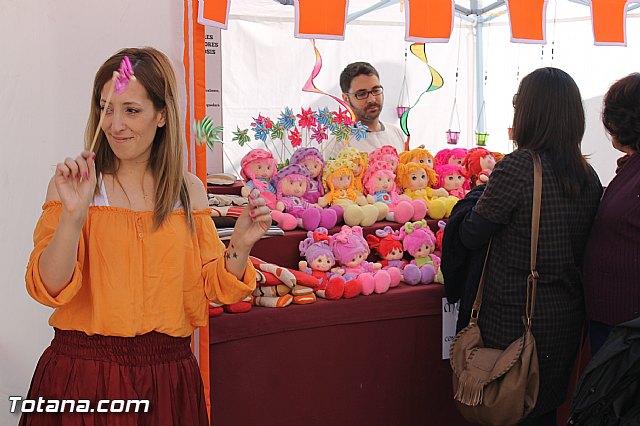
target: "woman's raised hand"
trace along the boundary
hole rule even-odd
[[[84,221],[93,198],[97,180],[95,166],[95,153],[88,151],[83,151],[75,159],[67,157],[63,163],[57,163],[54,178],[54,183],[62,204],[63,212],[73,219]]]

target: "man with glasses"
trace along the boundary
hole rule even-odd
[[[364,152],[370,152],[384,145],[390,145],[394,147],[401,153],[404,149],[405,134],[397,127],[388,123],[382,123],[379,119],[384,100],[384,91],[379,79],[379,75],[376,69],[370,64],[366,62],[357,62],[347,65],[340,75],[340,83],[343,100],[348,103],[354,112],[358,120],[368,127],[366,138],[359,141],[352,140],[349,145],[354,147]],[[328,141],[328,148],[325,152],[325,158],[334,157],[343,145],[335,141],[335,137],[331,137]]]

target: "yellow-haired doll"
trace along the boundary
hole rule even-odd
[[[367,203],[375,205],[378,210],[377,222],[383,220],[388,212],[388,207],[385,203],[376,202],[374,198],[370,196],[365,196],[363,184],[363,175],[369,164],[369,154],[361,151],[353,147],[345,147],[337,153],[337,160],[346,160],[354,175],[355,187],[356,195],[365,197]]]
[[[354,174],[355,184],[355,189],[362,194],[364,193],[363,189],[362,178],[365,170],[368,166],[368,154],[353,147],[345,147],[337,153],[337,159],[349,160],[354,166],[352,170]]]
[[[325,164],[323,174],[323,183],[325,187],[325,195],[318,200],[318,204],[323,207],[330,205],[336,205],[341,206],[344,210],[343,218],[345,223],[350,226],[369,226],[377,221],[380,214],[379,210],[380,206],[369,204],[365,196],[356,192],[353,171],[354,166],[352,162],[342,159],[330,160]],[[388,213],[388,207],[381,203],[385,210],[382,218]]]
[[[449,195],[445,188],[434,189],[430,187],[437,183],[437,176],[434,170],[423,163],[408,162],[410,163],[398,165],[396,181],[399,187],[403,189],[403,195],[411,199],[423,199],[427,202],[428,214],[430,218],[438,220],[449,216],[454,206],[457,202],[459,198]]]
[[[415,163],[419,163],[427,165],[430,169],[434,170],[434,156],[427,150],[423,148],[416,148],[409,151],[405,151],[399,154],[400,164],[407,164],[411,162]]]

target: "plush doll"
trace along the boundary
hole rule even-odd
[[[321,227],[314,231],[307,232],[307,238],[300,242],[299,247],[300,253],[307,261],[299,261],[299,270],[309,274],[318,279],[320,284],[315,290],[315,294],[320,297],[333,300],[343,298],[354,298],[362,292],[361,282],[357,279],[346,281],[342,276],[331,271],[335,264],[335,258],[329,244],[330,238],[326,229]]]
[[[339,160],[345,160],[345,164],[353,171],[355,185],[354,189],[359,205],[365,205],[362,203],[373,204],[378,210],[378,214],[376,221],[384,220],[388,211],[387,204],[376,201],[373,197],[366,196],[363,184],[363,176],[370,163],[369,158],[369,154],[360,151],[352,147],[345,147],[338,153],[337,158]]]
[[[471,149],[465,157],[462,164],[466,171],[467,176],[473,187],[484,184],[488,181],[490,175],[495,165],[496,161],[492,153],[484,148],[479,147],[477,148]]]
[[[389,225],[382,229],[375,230],[375,235],[371,234],[367,235],[366,239],[370,247],[375,250],[378,256],[381,260],[382,269],[388,271],[391,277],[391,282],[390,287],[396,287],[403,278],[402,272],[409,263],[403,258],[404,254],[403,247],[397,232],[393,230]]]
[[[411,162],[417,163],[421,163],[432,169],[434,168],[434,156],[427,150],[423,148],[416,148],[411,150],[402,152],[399,156],[399,160],[401,164],[407,164]]]
[[[463,199],[468,191],[464,189],[467,181],[465,170],[460,166],[452,164],[444,164],[436,168],[436,172],[438,177],[438,187],[446,189],[449,195],[457,197],[459,199]]]
[[[322,183],[322,178],[324,163],[322,155],[318,149],[310,147],[308,148],[298,148],[293,154],[290,159],[290,164],[297,164],[306,168],[309,172],[309,187],[304,197],[305,200],[312,204],[316,204],[319,198],[324,195],[324,189]]]
[[[370,249],[363,235],[362,228],[358,226],[351,227],[347,226],[342,226],[341,231],[333,235],[330,242],[331,247],[337,263],[339,264],[339,268],[334,268],[335,272],[342,273],[346,279],[357,278],[361,281],[363,295],[369,295],[375,292],[379,294],[388,291],[391,283],[391,277],[387,271],[381,269],[382,265],[379,263],[373,263],[366,261],[370,253]]]
[[[276,198],[276,191],[270,181],[277,171],[276,162],[271,153],[262,149],[253,149],[241,159],[241,176],[245,180],[245,184],[240,193],[247,199],[252,189],[257,188],[265,201],[267,206],[271,209],[271,216],[278,226],[284,230],[291,230],[297,228],[297,219],[292,215],[276,210],[277,201]]]
[[[335,226],[337,222],[337,215],[335,211],[330,209],[321,209],[317,205],[309,203],[303,197],[307,190],[309,179],[309,172],[305,167],[295,164],[286,166],[276,173],[272,179],[272,183],[276,190],[276,197],[277,201],[276,208],[279,211],[285,212],[297,218],[298,222],[298,226],[307,230],[312,230],[321,226],[327,228],[331,228]]]
[[[252,149],[249,153],[244,156],[241,161],[241,176],[245,181],[245,185],[241,191],[242,195],[247,199],[252,189],[257,188],[260,192],[262,197],[266,203],[272,210],[276,208],[276,193],[275,188],[271,185],[270,180],[275,174],[277,170],[276,161],[270,152],[262,149]]]
[[[432,277],[435,282],[443,284],[444,281],[440,267],[440,258],[434,254],[436,242],[436,237],[427,224],[425,220],[405,224],[400,230],[400,237],[402,238],[403,246],[408,253],[414,258],[410,263],[415,265],[423,271],[426,268],[430,268],[436,274]]]
[[[378,161],[386,162],[390,164],[391,168],[394,173],[396,172],[397,166],[400,162],[398,153],[395,147],[389,145],[385,145],[372,151],[369,155],[369,163],[372,163]]]
[[[493,151],[492,154],[494,158],[496,163],[498,163],[503,157],[504,159],[504,154],[503,154],[499,152]]]
[[[389,211],[386,216],[386,220],[402,223],[413,220],[419,220],[425,217],[427,209],[426,203],[423,199],[409,200],[400,198],[395,181],[396,176],[392,169],[392,164],[381,161],[376,161],[371,163],[365,172],[363,180],[366,193],[370,196],[377,202],[381,202],[387,204]]]
[[[434,159],[434,166],[436,168],[445,164],[454,164],[461,165],[464,158],[468,151],[464,148],[455,148],[453,149],[443,149],[437,153]]]
[[[352,163],[352,169],[354,176],[355,187],[356,191],[363,195],[364,192],[362,182],[363,173],[369,165],[369,155],[353,147],[345,147],[337,153],[337,159],[347,160]]]
[[[387,206],[381,203],[375,205],[369,204],[363,195],[359,195],[355,189],[355,185],[351,162],[343,159],[331,160],[326,163],[323,175],[323,182],[325,186],[325,195],[318,200],[318,204],[323,207],[330,205],[343,207],[344,212],[343,217],[345,224],[352,226],[358,225],[365,226],[369,226],[376,222],[381,214],[382,209],[384,213],[381,217],[385,217],[388,212]]]
[[[398,185],[403,191],[403,197],[407,197],[410,199],[422,199],[426,202],[428,215],[433,219],[439,220],[450,215],[451,211],[459,199],[452,196],[443,188],[436,189],[430,188],[437,183],[437,176],[434,170],[429,168],[424,164],[410,162],[407,164],[401,164],[398,166],[397,181]]]

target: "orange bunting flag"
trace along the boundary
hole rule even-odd
[[[295,38],[323,39],[344,40],[348,6],[348,0],[295,0]]]
[[[227,30],[228,24],[229,7],[230,0],[198,0],[198,17],[197,22],[202,25],[215,27]]]
[[[591,0],[591,10],[594,38],[594,45],[619,45],[626,46],[626,13],[628,0]]]
[[[455,5],[455,0],[407,0],[405,10],[405,40],[412,42],[448,42],[453,28]]]
[[[511,41],[517,43],[546,44],[546,8],[548,0],[506,0],[511,29]]]

